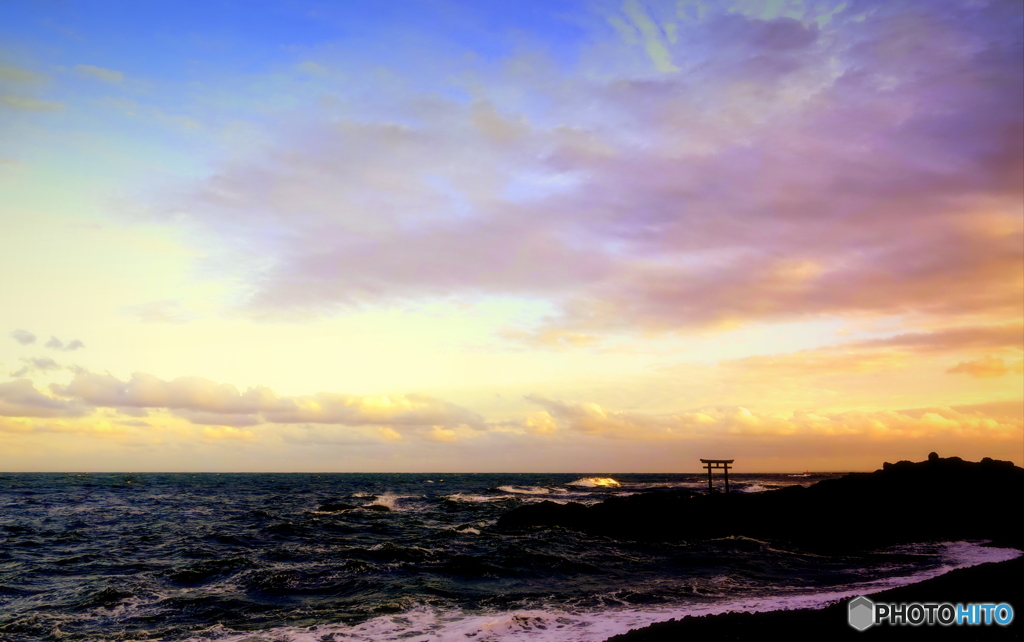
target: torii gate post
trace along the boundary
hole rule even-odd
[[[712,477],[712,469],[722,469],[723,471],[725,484],[725,492],[728,493],[729,489],[728,476],[729,464],[733,464],[734,460],[723,460],[701,459],[699,460],[704,464],[708,472],[708,490],[709,494],[713,492]]]

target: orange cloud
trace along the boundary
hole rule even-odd
[[[559,427],[580,433],[624,440],[700,440],[722,438],[791,438],[798,441],[805,438],[829,436],[857,436],[876,441],[941,437],[964,437],[1003,440],[1020,439],[1024,434],[1024,419],[1009,417],[994,418],[978,412],[961,412],[944,406],[914,411],[879,410],[836,413],[818,413],[811,411],[795,411],[788,414],[755,412],[743,407],[707,408],[666,415],[608,410],[596,404],[558,401],[531,395],[530,400],[544,407]]]
[[[978,349],[997,350],[1012,354],[1024,351],[1024,326],[1019,322],[947,328],[929,332],[911,332],[884,338],[847,342],[837,345],[776,355],[761,355],[721,361],[719,365],[738,372],[763,373],[785,376],[793,376],[848,373],[865,373],[904,369],[916,359],[933,355],[973,351]],[[946,372],[964,372],[978,376],[1000,376],[1014,371],[1015,366],[1005,364],[1002,358],[990,357],[962,363]]]
[[[999,357],[986,357],[974,360],[961,362],[945,371],[950,374],[967,374],[979,378],[988,378],[999,377],[1011,374],[1024,374],[1024,360],[1020,360],[1010,363]]]
[[[954,327],[928,332],[906,333],[886,338],[852,342],[846,345],[851,348],[870,348],[887,347],[930,352],[945,352],[966,349],[1005,349],[1024,351],[1024,323],[1018,320],[1013,322],[976,326]]]
[[[483,426],[483,419],[477,414],[445,401],[422,395],[364,396],[323,392],[311,395],[282,397],[269,388],[258,386],[240,392],[235,386],[217,383],[200,377],[181,377],[167,382],[147,373],[133,373],[129,381],[122,381],[111,375],[79,371],[68,385],[53,385],[54,392],[92,406],[106,407],[166,408],[195,423],[238,426],[249,426],[258,423],[312,423],[356,425],[421,426]]]
[[[219,441],[227,440],[242,441],[249,441],[255,438],[255,434],[248,430],[243,430],[227,426],[221,426],[219,427],[208,427],[204,428],[202,433],[204,438],[208,440]]]

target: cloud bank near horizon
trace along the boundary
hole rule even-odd
[[[365,396],[321,392],[312,395],[282,396],[263,386],[243,390],[194,376],[166,381],[144,373],[135,373],[126,381],[111,375],[79,371],[67,385],[51,384],[49,394],[40,391],[26,378],[0,384],[0,416],[11,418],[4,429],[9,432],[46,431],[56,424],[70,432],[96,433],[96,420],[101,418],[99,435],[110,438],[114,427],[121,431],[157,431],[161,424],[186,422],[202,428],[203,439],[256,439],[258,434],[244,429],[262,425],[261,439],[276,437],[295,442],[351,438],[368,433],[354,428],[374,428],[374,439],[387,442],[408,438],[444,442],[485,440],[495,435],[532,441],[572,439],[574,435],[640,442],[655,441],[788,440],[796,442],[809,437],[858,437],[872,441],[943,439],[997,443],[1024,438],[1024,416],[991,409],[934,407],[925,409],[833,412],[799,411],[788,413],[753,411],[744,407],[707,407],[663,415],[640,411],[615,411],[591,402],[573,402],[529,394],[525,400],[543,409],[513,420],[487,421],[479,414],[445,401],[417,394]],[[300,425],[305,435],[301,440],[288,425]],[[57,424],[29,420],[61,419]]]

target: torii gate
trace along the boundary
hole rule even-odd
[[[725,487],[725,492],[728,493],[729,489],[728,475],[729,465],[735,461],[733,460],[727,460],[701,459],[700,460],[704,465],[708,472],[708,490],[709,494],[713,492],[712,479],[712,469],[723,469]]]

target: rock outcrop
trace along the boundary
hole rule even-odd
[[[823,481],[806,488],[799,486],[761,493],[701,494],[685,491],[671,491],[610,498],[594,506],[545,502],[518,507],[500,517],[497,527],[507,529],[559,527],[624,539],[649,540],[695,540],[729,536],[744,536],[786,542],[808,549],[825,551],[860,550],[910,542],[967,539],[992,539],[1009,546],[1023,547],[1024,539],[1016,517],[1024,490],[1024,469],[1007,462],[986,458],[979,462],[969,462],[956,457],[940,458],[933,453],[927,461],[887,463],[873,473],[852,473],[841,478]]]

